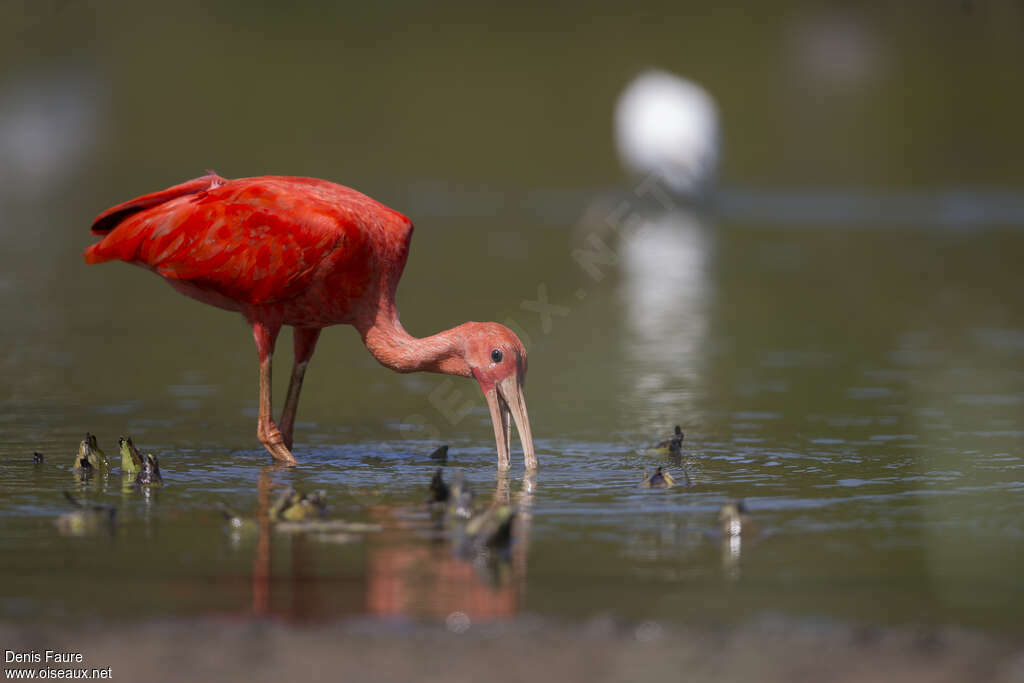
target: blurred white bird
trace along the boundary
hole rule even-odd
[[[696,200],[708,191],[714,183],[719,159],[720,136],[717,111],[713,98],[697,84],[664,71],[651,70],[640,74],[626,88],[620,96],[615,110],[615,130],[618,153],[625,167],[639,176],[654,176],[676,195]]]

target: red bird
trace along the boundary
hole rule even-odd
[[[367,349],[381,364],[398,372],[428,371],[476,378],[488,403],[497,443],[499,469],[509,468],[511,415],[519,431],[527,470],[537,466],[523,390],[527,366],[526,348],[512,331],[497,323],[468,322],[426,338],[414,338],[402,328],[393,299],[407,259],[413,228],[409,218],[347,187],[312,178],[271,176],[230,180],[211,174],[114,206],[97,216],[91,232],[105,237],[84,252],[85,262],[92,264],[118,259],[155,271],[180,293],[208,304],[241,313],[252,326],[260,363],[258,437],[274,458],[292,465],[296,462],[291,451],[296,410],[304,376],[322,327],[347,323],[357,328]],[[295,360],[281,419],[277,424],[272,418],[271,359],[281,325],[293,325]]]

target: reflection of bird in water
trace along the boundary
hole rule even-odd
[[[61,534],[71,536],[83,536],[105,531],[112,534],[115,525],[117,508],[109,505],[95,504],[84,502],[75,498],[65,490],[64,495],[67,501],[75,508],[73,512],[63,514],[56,519],[55,523]]]
[[[501,472],[488,510],[475,517],[477,529],[470,520],[466,533],[481,542],[453,548],[447,544],[426,544],[416,537],[398,533],[391,535],[384,534],[367,538],[366,610],[376,617],[411,616],[450,618],[458,614],[467,624],[511,617],[519,611],[525,595],[528,550],[530,545],[530,522],[534,482],[531,472],[524,475],[522,490],[513,495],[507,473]],[[408,531],[411,526],[410,520],[403,517],[398,509],[376,504],[371,511],[377,520],[390,529]],[[453,496],[457,489],[468,492],[466,482],[459,477],[451,486]],[[508,541],[512,544],[503,553],[493,552],[493,543]]]
[[[748,537],[756,533],[757,528],[749,516],[748,511],[743,501],[733,501],[723,505],[719,513],[718,520],[722,534],[727,537],[738,536],[745,533]]]
[[[620,95],[615,112],[615,130],[618,152],[623,165],[633,173],[643,177],[654,176],[675,195],[696,199],[708,190],[713,183],[719,160],[719,128],[717,110],[713,98],[697,84],[664,71],[650,70],[638,75]]]
[[[281,494],[271,507],[269,513],[270,519],[274,521],[301,521],[323,517],[326,510],[326,492],[321,490],[306,494],[290,488]]]
[[[722,567],[726,578],[734,581],[740,578],[741,571],[740,563],[742,552],[742,539],[749,539],[758,534],[758,528],[750,517],[743,501],[730,501],[721,508],[718,517],[719,528],[722,535]]]
[[[442,469],[438,468],[435,472],[430,483],[429,490],[428,503],[445,503],[449,500],[450,494],[450,487],[444,482]]]
[[[631,385],[628,397],[630,408],[643,410],[642,422],[659,425],[676,416],[694,413],[706,354],[705,342],[708,331],[708,307],[712,288],[708,273],[710,237],[694,213],[675,212],[637,218],[637,227],[623,235],[619,245],[623,275],[621,288],[627,331],[625,338],[625,367]]]

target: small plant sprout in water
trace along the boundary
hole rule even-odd
[[[671,474],[659,465],[653,473],[649,475],[645,470],[640,487],[651,489],[669,489],[680,485]],[[688,487],[693,485],[684,467],[683,471],[684,479],[683,486]]]
[[[146,486],[153,487],[162,485],[162,479],[157,458],[151,454],[146,454],[142,468],[136,476],[135,483],[140,486]]]
[[[681,453],[682,445],[685,435],[680,426],[676,425],[673,434],[667,438],[657,443],[652,449],[654,452],[666,452],[670,454],[677,455]]]
[[[86,437],[80,443],[74,462],[73,469],[84,475],[93,472],[98,472],[105,474],[109,472],[109,465],[106,457],[104,453],[98,446],[95,435],[86,432]]]
[[[123,436],[119,438],[119,447],[121,458],[121,470],[123,475],[135,475],[143,469],[143,460],[141,455],[135,447],[131,438]]]
[[[77,458],[73,470],[79,477],[82,481],[89,479],[93,474],[95,470],[87,458],[84,457],[79,459]]]
[[[430,459],[437,462],[442,465],[446,464],[447,462],[449,446],[445,444],[434,450],[429,456]]]

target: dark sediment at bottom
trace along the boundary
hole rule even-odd
[[[54,650],[81,652],[83,664],[53,666],[111,668],[114,681],[186,681],[205,680],[263,682],[336,680],[353,681],[504,681],[545,680],[587,683],[635,680],[750,681],[1024,681],[1024,649],[1019,640],[954,629],[928,630],[767,621],[738,627],[704,628],[673,627],[652,623],[629,624],[601,618],[576,626],[563,626],[525,619],[507,624],[469,625],[455,614],[446,628],[405,623],[351,622],[328,625],[303,625],[257,620],[213,619],[115,625],[108,623],[57,627],[8,621],[0,625],[2,649],[20,652]],[[46,664],[6,664],[5,668],[43,668]]]

